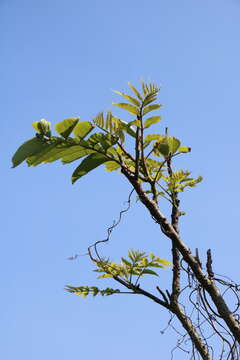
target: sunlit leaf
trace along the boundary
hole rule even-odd
[[[129,125],[128,127],[128,123],[122,120],[120,120],[121,128],[131,136],[135,138],[136,138],[136,133]]]
[[[110,172],[118,169],[119,167],[120,169],[120,164],[116,163],[118,162],[113,161],[109,161],[106,163],[105,170]]]
[[[91,154],[80,163],[80,164],[75,170],[72,175],[72,183],[74,183],[80,178],[88,173],[92,170],[96,168],[106,162],[109,161],[109,158],[104,155],[98,153],[94,153],[92,154]]]
[[[79,120],[79,118],[69,118],[64,120],[60,122],[59,122],[55,125],[55,129],[59,135],[60,134],[62,137],[66,138],[70,135],[74,128],[77,124]]]
[[[36,132],[42,135],[49,137],[51,136],[51,129],[50,131],[51,124],[50,122],[44,119],[39,120],[41,121],[36,121],[32,123],[32,127],[36,130]]]
[[[62,154],[61,159],[63,164],[67,164],[79,159],[90,154],[95,152],[94,150],[86,149],[81,149],[81,147],[74,147],[70,150],[69,148],[69,152]]]
[[[145,120],[144,124],[144,128],[148,128],[149,127],[153,124],[154,124],[158,123],[161,119],[161,117],[159,116],[154,116],[152,117],[151,117]]]
[[[168,136],[167,141],[169,147],[169,151],[173,154],[177,151],[180,146],[181,143],[180,142],[177,138],[173,137],[169,137]]]
[[[140,102],[136,99],[119,91],[115,90],[114,91],[115,93],[123,97],[134,105],[139,107],[140,106]]]
[[[145,115],[150,112],[154,110],[160,109],[159,108],[163,105],[157,104],[151,104],[153,105],[146,106],[143,111],[143,115]]]
[[[160,142],[164,137],[162,135],[154,134],[151,134],[147,135],[144,139],[144,148],[148,146],[152,141],[156,141]]]
[[[154,261],[158,262],[163,265],[168,266],[172,266],[172,262],[166,260],[158,257],[154,259],[156,260]]]
[[[191,148],[186,146],[180,146],[178,150],[178,152],[183,153],[187,153],[191,151]]]
[[[89,121],[82,121],[77,123],[73,130],[74,135],[79,138],[82,139],[86,137],[93,129],[94,128],[93,124]]]
[[[141,127],[141,121],[137,119],[138,120],[134,120],[128,123],[128,127],[130,127],[134,125],[138,127]]]
[[[143,98],[142,97],[136,88],[129,82],[128,83],[128,84],[131,89],[134,93],[139,99],[139,100],[143,101]]]
[[[118,103],[112,102],[112,104],[118,107],[126,110],[130,113],[134,115],[138,115],[139,113],[139,112],[138,108],[132,105],[125,103]]]

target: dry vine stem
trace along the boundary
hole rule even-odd
[[[128,207],[120,213],[119,220],[108,229],[107,239],[98,241],[88,248],[88,255],[97,267],[97,272],[104,273],[99,277],[111,277],[117,282],[128,289],[127,293],[143,295],[165,308],[172,314],[168,325],[173,327],[173,317],[178,319],[188,335],[192,344],[191,359],[201,358],[205,360],[211,360],[215,357],[220,360],[239,360],[240,327],[238,311],[240,306],[239,286],[231,281],[227,281],[220,277],[216,278],[213,270],[211,250],[207,251],[206,272],[203,268],[198,249],[195,257],[180,237],[179,218],[183,214],[180,210],[179,193],[184,191],[186,187],[194,187],[202,178],[193,179],[189,177],[190,172],[181,170],[174,171],[172,165],[174,157],[190,151],[189,147],[181,146],[181,141],[174,137],[168,136],[168,129],[164,135],[156,134],[149,134],[145,137],[145,130],[161,120],[161,116],[153,116],[145,119],[145,115],[152,111],[161,108],[160,104],[153,104],[160,89],[153,84],[142,83],[142,90],[141,94],[131,83],[129,85],[135,97],[116,92],[130,103],[112,103],[120,108],[124,109],[134,116],[134,121],[128,122],[120,119],[108,111],[106,118],[102,112],[92,121],[79,122],[79,118],[70,118],[56,124],[55,129],[60,136],[52,136],[50,122],[43,120],[34,122],[33,126],[37,133],[35,137],[22,144],[12,158],[14,168],[26,160],[29,166],[33,166],[61,159],[64,164],[72,162],[84,157],[73,173],[72,178],[73,183],[98,166],[105,164],[108,171],[119,169],[130,184],[140,200],[159,227],[160,231],[170,240],[172,248],[172,261],[173,265],[171,291],[161,289],[158,285],[156,288],[160,297],[145,290],[139,285],[139,278],[145,274],[157,275],[148,266],[161,268],[170,264],[166,261],[149,253],[149,260],[144,253],[129,251],[130,262],[122,257],[122,264],[112,263],[99,255],[98,245],[108,241],[113,230],[120,222],[123,213],[129,210],[131,193],[128,200]],[[77,287],[67,286],[67,291],[81,295],[86,296],[90,293],[105,295],[124,293],[117,289],[108,288],[100,291],[96,286]],[[159,197],[167,199],[171,206],[171,220],[166,219],[159,206]],[[230,310],[223,296],[230,290],[236,299],[236,305],[234,311]],[[125,141],[126,135],[131,137],[135,143],[132,152],[128,150]],[[218,355],[210,341],[217,336],[221,343]],[[183,348],[186,336],[181,334],[177,348],[190,353]],[[187,307],[182,304],[181,295],[189,290]],[[191,304],[193,308],[189,316],[186,309]],[[97,127],[101,132],[91,134]],[[212,330],[206,334],[205,328]],[[69,136],[73,131],[74,137]],[[184,280],[186,285],[182,286]]]

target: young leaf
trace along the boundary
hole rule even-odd
[[[72,132],[74,128],[77,124],[79,120],[79,118],[69,118],[60,122],[55,125],[55,129],[59,135],[60,135],[66,139],[71,133]]]
[[[134,105],[138,107],[140,106],[140,104],[138,100],[134,98],[119,91],[115,90],[114,91],[115,93],[123,97]]]
[[[173,265],[172,262],[166,260],[158,257],[154,259],[156,260],[155,261],[163,265],[168,266],[172,266]]]
[[[143,111],[143,115],[146,115],[147,113],[152,111],[155,110],[159,109],[162,105],[158,104],[151,104],[153,105],[146,106]]]
[[[191,151],[191,148],[186,146],[180,146],[178,150],[178,152],[183,153],[187,153]]]
[[[130,113],[134,115],[138,115],[139,113],[139,112],[138,108],[132,105],[125,103],[118,103],[112,102],[112,104],[118,107],[126,110]]]
[[[32,123],[33,128],[41,135],[49,137],[51,136],[51,132],[50,128],[51,124],[50,122],[44,119],[39,120],[41,121],[36,121]]]
[[[15,153],[12,158],[13,168],[19,165],[20,164],[29,157],[34,155],[39,152],[40,152],[49,146],[45,141],[37,137],[35,137],[25,142],[19,147]]]
[[[80,163],[80,164],[75,170],[72,175],[72,183],[74,183],[80,178],[85,175],[92,170],[106,162],[109,161],[109,158],[104,155],[98,153],[95,153],[91,154]]]
[[[154,124],[158,123],[161,119],[161,117],[159,116],[154,116],[152,117],[151,117],[145,120],[144,125],[144,127],[145,129],[149,127],[153,124]]]
[[[136,88],[129,82],[128,84],[131,89],[134,93],[139,99],[139,100],[143,101],[143,98],[142,97]]]
[[[74,126],[73,132],[75,136],[81,139],[83,139],[93,130],[94,126],[90,121],[81,121],[83,122],[78,122],[75,127]]]

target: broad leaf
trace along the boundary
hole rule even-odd
[[[163,105],[157,104],[151,104],[153,105],[146,106],[143,111],[143,115],[145,115],[150,112],[154,110],[160,109],[159,108]]]
[[[164,137],[162,135],[154,134],[150,134],[146,136],[144,140],[144,148],[148,146],[151,142],[155,140],[156,141],[161,141]]]
[[[138,100],[134,98],[119,91],[115,90],[114,91],[115,93],[123,97],[134,105],[139,107],[140,105],[139,101]]]
[[[18,149],[15,153],[12,158],[13,168],[19,165],[20,164],[29,157],[32,156],[37,153],[42,151],[45,148],[49,146],[45,141],[37,137],[35,137],[23,143]]]
[[[69,118],[60,122],[55,125],[55,129],[57,132],[59,134],[66,139],[71,133],[77,124],[79,120],[79,118]]]
[[[118,103],[112,102],[112,104],[118,107],[126,110],[130,113],[134,115],[138,115],[139,113],[139,112],[138,108],[132,105],[125,103]]]
[[[73,132],[75,136],[81,139],[85,138],[93,129],[94,128],[93,124],[89,121],[81,121],[83,122],[78,122],[75,127],[74,126]]]
[[[66,145],[58,145],[60,147],[57,147],[57,142],[52,144],[50,144],[46,147],[40,152],[32,156],[27,158],[27,162],[28,166],[36,166],[44,162],[48,162],[45,160],[50,159],[53,157],[53,160],[47,161],[50,162],[58,159],[62,156],[58,156],[58,153],[60,153],[66,150]]]
[[[75,149],[68,150],[70,151],[63,154],[62,153],[61,160],[63,164],[67,164],[79,159],[92,153],[96,153],[95,152],[94,150],[84,149],[80,147],[78,147],[78,149],[75,147],[74,147]]]
[[[91,154],[80,163],[80,164],[75,170],[72,175],[72,183],[74,183],[80,178],[85,175],[92,170],[96,168],[106,162],[109,161],[109,158],[101,154],[97,153],[92,153],[94,154]]]
[[[169,151],[173,154],[177,151],[180,146],[181,143],[180,142],[177,138],[173,137],[168,137],[167,140],[167,142],[169,146]]]
[[[157,148],[161,154],[165,157],[167,157],[169,155],[170,151],[169,145],[166,138],[165,140],[164,138],[164,142],[163,140],[162,142],[158,144]]]
[[[153,124],[154,124],[158,123],[161,119],[161,117],[159,116],[154,116],[152,117],[151,117],[145,120],[144,125],[144,127],[145,129],[149,127]]]

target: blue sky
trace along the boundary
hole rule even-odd
[[[101,168],[71,186],[70,177],[75,165],[63,166],[59,163],[27,169],[26,165],[11,170],[11,156],[22,142],[33,136],[31,122],[44,118],[54,123],[69,117],[79,116],[84,120],[91,120],[99,111],[111,109],[111,101],[117,100],[111,89],[126,90],[128,81],[137,84],[141,79],[153,81],[161,85],[160,101],[164,106],[161,111],[163,122],[155,126],[155,131],[163,132],[167,125],[171,134],[179,137],[184,144],[192,147],[192,153],[178,162],[179,166],[192,170],[194,175],[203,175],[205,182],[182,196],[182,207],[187,213],[181,223],[182,237],[192,249],[198,247],[204,258],[209,246],[213,251],[215,271],[239,280],[239,241],[238,237],[239,211],[239,150],[240,16],[240,0],[194,1],[190,0],[106,1],[57,1],[1,0],[0,7],[2,111],[1,131],[2,159],[1,163],[2,217],[2,293],[0,304],[3,311],[1,357],[7,360],[17,358],[27,360],[53,359],[63,360],[79,357],[94,359],[148,358],[159,356],[170,358],[169,350],[177,343],[170,329],[165,335],[159,334],[169,318],[164,311],[144,298],[124,295],[83,300],[64,291],[65,284],[108,286],[109,282],[97,281],[87,258],[83,257],[76,261],[68,261],[67,256],[85,252],[89,244],[106,236],[106,229],[124,206],[131,188],[119,174],[106,174]],[[131,248],[153,251],[163,258],[170,259],[169,244],[140,204],[133,202],[132,208],[103,251],[116,260]],[[165,288],[169,287],[169,272],[161,272],[158,283]],[[175,359],[185,359],[185,353],[175,352]],[[116,113],[123,117],[125,113],[120,110]],[[146,286],[152,287],[146,279]]]

